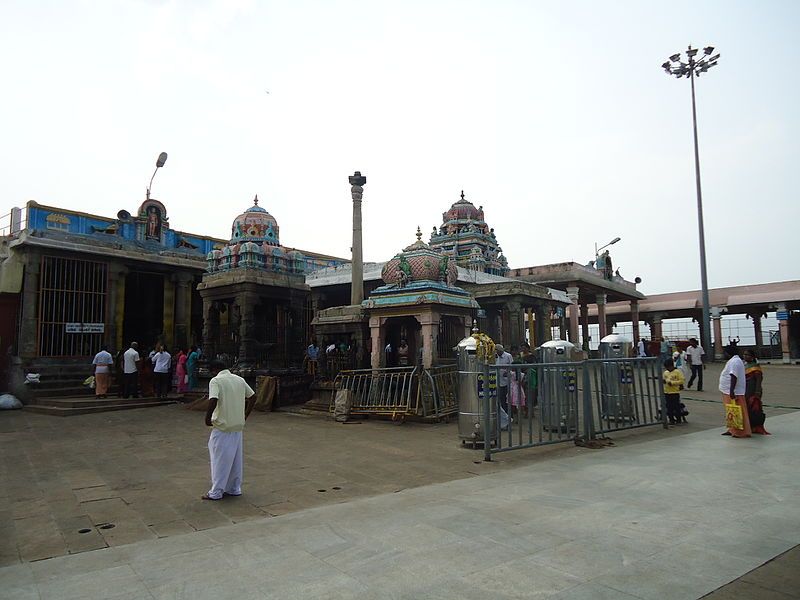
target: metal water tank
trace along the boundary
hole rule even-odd
[[[478,342],[476,338],[469,336],[460,341],[457,346],[458,364],[458,373],[459,437],[463,442],[484,443],[483,393],[490,393],[490,385],[484,385],[483,362],[477,358],[477,348]],[[490,411],[490,427],[492,442],[496,437],[496,411]],[[496,376],[496,370],[490,370],[490,379]]]
[[[635,421],[635,395],[633,363],[629,360],[632,355],[633,347],[632,341],[623,335],[615,334],[610,334],[601,339],[599,347],[601,378],[601,418],[616,421]]]
[[[553,340],[544,343],[537,350],[539,362],[543,363],[539,385],[538,397],[543,429],[551,431],[571,431],[577,429],[578,406],[578,377],[577,368],[572,365],[561,365],[557,363],[569,363],[577,360],[579,351],[574,344],[564,340]]]

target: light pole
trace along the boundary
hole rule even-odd
[[[166,152],[161,152],[157,160],[156,167],[152,176],[146,192],[146,199],[149,200],[150,196],[151,188],[153,180],[159,168],[163,167],[166,161],[168,156]]]
[[[710,306],[708,289],[705,246],[699,158],[694,78],[704,73],[717,64],[720,54],[713,54],[715,48],[709,45],[703,49],[703,54],[699,60],[695,58],[699,50],[689,46],[685,53],[685,60],[681,60],[682,56],[678,53],[671,55],[667,61],[663,63],[662,67],[668,75],[673,75],[678,78],[687,77],[691,83],[692,108],[695,162],[698,221],[702,294],[702,313],[701,336],[705,348],[710,348],[711,337],[710,332]],[[713,353],[708,356],[713,357]]]
[[[595,253],[596,259],[599,255],[599,251],[604,249],[609,246],[621,241],[621,237],[616,237],[608,243],[603,246],[599,247],[598,249],[596,241],[595,243]]]

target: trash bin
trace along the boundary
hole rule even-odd
[[[632,341],[622,335],[616,334],[610,334],[601,339],[599,346],[599,354],[601,362],[601,418],[616,421],[635,421],[635,410],[634,405],[635,397],[633,368],[632,363],[628,360],[631,356],[633,346]]]
[[[491,386],[491,380],[496,378],[496,370],[490,370],[490,385],[484,385],[483,362],[477,358],[477,350],[478,342],[476,338],[469,336],[460,341],[457,346],[458,364],[458,371],[459,437],[463,443],[470,442],[474,445],[484,442],[483,394],[488,393],[493,396],[492,390],[496,390],[496,380],[495,386]],[[496,411],[490,411],[490,422],[491,442],[496,438]]]
[[[539,361],[544,364],[541,368],[538,397],[543,429],[551,431],[571,431],[577,429],[578,399],[577,370],[575,366],[557,364],[573,362],[577,359],[576,353],[580,351],[570,342],[563,340],[554,340],[543,343],[537,350]]]

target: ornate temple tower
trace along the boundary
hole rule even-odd
[[[439,228],[434,227],[430,239],[430,247],[454,259],[457,265],[472,270],[505,276],[509,270],[506,259],[492,229],[486,223],[482,206],[477,208],[466,199],[462,190],[460,200],[454,203],[449,210],[443,213],[443,222]]]
[[[204,352],[208,357],[224,356],[243,373],[276,369],[290,369],[302,363],[306,331],[306,305],[310,292],[304,277],[306,258],[301,252],[280,246],[278,221],[259,204],[256,195],[253,205],[236,217],[232,223],[230,244],[208,253],[206,273],[198,289],[203,301],[204,330],[203,335]]]

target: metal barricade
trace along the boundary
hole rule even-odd
[[[334,382],[333,396],[339,390],[346,389],[352,392],[351,414],[359,414],[390,415],[394,417],[403,417],[416,412],[416,398],[419,390],[418,367],[397,367],[393,368],[351,370],[339,372]]]
[[[590,375],[594,410],[593,421],[595,433],[602,433],[666,423],[665,401],[660,361],[657,357],[629,359],[600,359],[586,361],[585,367]]]
[[[658,357],[626,359],[598,359],[585,361],[502,365],[483,365],[483,379],[489,380],[491,371],[508,370],[507,410],[501,406],[499,399],[486,394],[482,397],[484,433],[483,438],[494,442],[484,445],[484,460],[491,461],[491,454],[564,442],[588,441],[608,432],[655,425],[667,426],[665,401]],[[610,386],[604,378],[615,377],[616,387]]]
[[[419,373],[421,378],[417,400],[416,413],[420,417],[437,420],[457,413],[459,409],[457,393],[458,379],[458,365],[444,365],[421,370]]]

